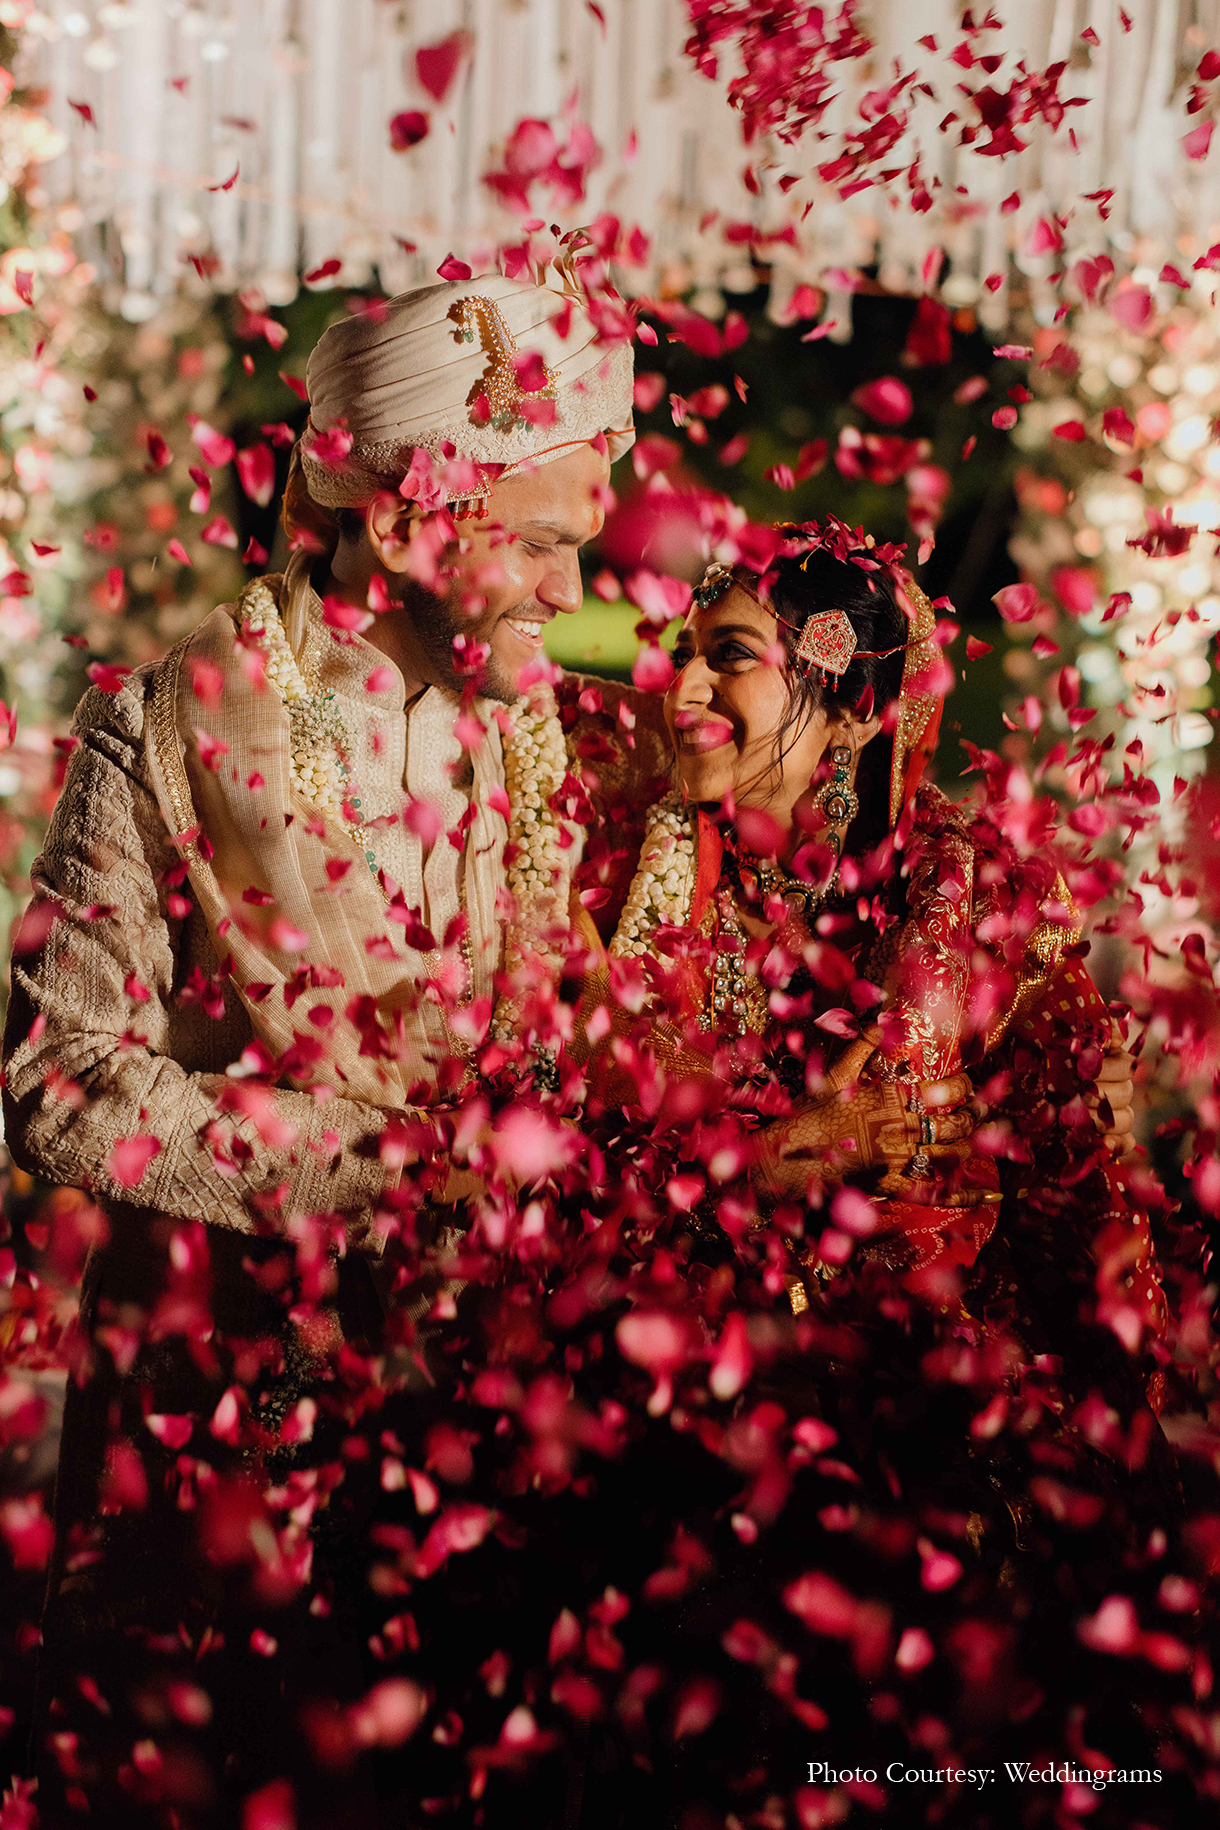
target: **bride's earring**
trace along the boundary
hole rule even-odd
[[[829,826],[836,829],[846,828],[858,814],[859,799],[851,783],[852,751],[848,745],[836,745],[831,749],[830,758],[835,772],[818,797],[818,802]]]

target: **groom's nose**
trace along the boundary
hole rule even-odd
[[[577,548],[573,546],[559,549],[552,555],[536,590],[538,600],[556,612],[573,613],[581,608],[584,594]]]

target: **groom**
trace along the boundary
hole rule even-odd
[[[82,700],[71,767],[34,874],[36,898],[15,945],[5,1052],[6,1138],[15,1158],[46,1180],[83,1187],[97,1204],[65,1418],[46,1618],[40,1725],[45,1821],[89,1798],[95,1821],[136,1822],[149,1789],[191,1821],[236,1821],[214,1787],[227,1762],[239,1794],[292,1759],[275,1741],[301,1733],[291,1709],[278,1730],[268,1715],[276,1694],[357,1692],[339,1577],[309,1610],[290,1629],[285,1598],[307,1598],[333,1496],[303,1532],[295,1511],[246,1520],[249,1432],[287,1463],[316,1427],[309,1460],[345,1452],[317,1379],[348,1342],[375,1352],[381,1312],[366,1266],[381,1247],[372,1220],[421,1142],[400,1117],[457,1084],[506,970],[528,1006],[523,959],[544,949],[556,909],[549,878],[568,883],[585,823],[613,832],[626,857],[668,760],[656,702],[608,682],[561,681],[557,701],[537,689],[546,624],[582,603],[578,551],[602,526],[611,462],[633,442],[631,346],[599,341],[592,319],[571,296],[490,276],[393,298],[326,331],[307,365],[311,418],[295,456],[284,512],[292,551],[285,574],[256,581],[155,666]],[[355,1808],[340,1787],[315,1805],[335,1825]],[[166,1750],[152,1778],[131,1752],[155,1741]],[[522,1011],[498,1009],[507,1047],[524,1026]],[[536,933],[509,918],[508,892],[534,916]],[[189,1722],[179,1705],[186,1681],[201,1693]],[[441,1160],[437,1195],[462,1191]],[[276,1658],[251,1658],[269,1630]]]
[[[88,692],[77,715],[78,746],[35,875],[38,899],[18,941],[7,1043],[7,1138],[40,1174],[130,1209],[247,1233],[266,1228],[269,1197],[279,1213],[343,1213],[350,1244],[364,1241],[375,1201],[398,1177],[375,1148],[391,1112],[445,1073],[425,1011],[403,1013],[402,973],[351,914],[385,907],[363,853],[402,891],[389,901],[398,937],[440,939],[465,904],[478,990],[488,988],[501,921],[504,761],[498,707],[515,698],[520,670],[541,659],[545,624],[581,604],[578,548],[600,528],[611,459],[633,442],[631,347],[599,343],[587,315],[561,294],[492,277],[405,295],[327,330],[308,362],[311,419],[294,460],[284,512],[293,550],[286,570],[211,615],[159,668],[137,669],[116,693]],[[570,766],[616,817],[643,799],[664,759],[655,702],[605,682],[590,696],[575,682],[564,695]],[[421,1030],[397,1079],[356,1046],[348,1059],[334,1031],[348,1025],[343,1006],[368,990]],[[426,562],[440,516],[421,528],[420,509],[441,506],[448,492],[459,539],[444,580]],[[346,785],[332,807],[301,808],[302,784],[344,768]],[[300,719],[341,721],[349,751],[343,762]],[[288,1069],[250,1100],[227,1070],[268,1077],[269,1051]],[[480,667],[485,695],[462,726],[462,689]],[[344,987],[315,986],[342,953],[356,973]],[[280,661],[286,636],[299,664],[283,698]]]

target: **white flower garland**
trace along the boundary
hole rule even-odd
[[[567,766],[566,745],[552,689],[547,685],[508,709],[503,740],[511,860],[507,869],[507,885],[516,912],[506,940],[505,966],[510,972],[522,965],[528,953],[548,955],[547,931],[566,921],[573,849],[559,844],[559,822],[549,802],[562,786]],[[334,694],[325,689],[310,690],[300,672],[271,589],[261,579],[253,581],[242,594],[243,628],[264,653],[267,679],[285,705],[290,725],[290,784],[321,814],[338,823],[361,848],[371,872],[377,878],[376,854],[369,830],[345,816],[352,742]],[[359,810],[360,797],[351,797],[348,805]]]
[[[695,840],[689,813],[677,795],[669,795],[653,808],[641,847],[640,858],[609,951],[613,957],[642,957],[650,951],[653,931],[659,926],[685,926],[689,918],[695,878]]]
[[[264,653],[267,679],[284,704],[288,715],[290,735],[289,773],[291,786],[320,813],[340,824],[361,847],[370,870],[376,875],[376,861],[370,836],[362,824],[346,819],[343,809],[347,794],[351,740],[333,692],[321,688],[311,691],[306,684],[286,634],[273,593],[260,578],[248,585],[242,595],[243,628]],[[358,809],[361,801],[357,796],[350,804]]]
[[[509,837],[511,857],[506,880],[518,917],[509,935],[505,964],[510,971],[520,965],[527,934],[537,952],[546,926],[566,920],[572,847],[560,847],[558,822],[549,802],[560,791],[567,769],[567,750],[552,689],[548,686],[509,707],[503,748],[506,788],[510,808]]]

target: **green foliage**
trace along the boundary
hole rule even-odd
[[[716,381],[725,385],[731,398],[723,414],[709,425],[710,443],[684,445],[684,464],[708,487],[727,491],[758,522],[835,515],[883,540],[910,541],[903,484],[882,485],[845,478],[834,462],[841,429],[848,426],[929,441],[927,462],[943,467],[951,477],[951,491],[933,555],[919,575],[930,595],[950,594],[959,614],[976,622],[991,618],[990,594],[1017,576],[1006,553],[1006,536],[1015,508],[1011,487],[1018,460],[1007,435],[991,425],[991,415],[1017,377],[1014,363],[996,361],[988,336],[969,326],[954,332],[949,363],[919,368],[902,360],[914,307],[912,300],[862,292],[854,300],[851,342],[804,341],[810,324],[776,325],[766,314],[766,293],[734,301],[750,332],[740,347],[713,361],[695,355],[658,325],[661,341],[656,351],[637,349],[637,370],[658,369],[665,375],[666,392],[687,396]],[[850,402],[859,386],[886,375],[901,378],[914,397],[911,418],[898,428],[880,426]],[[795,465],[802,445],[825,438],[828,456],[822,469],[792,490],[782,490],[764,474],[777,463]],[[640,419],[641,428],[677,436],[667,400]],[[742,432],[750,437],[749,449],[740,463],[727,470],[717,460],[723,445]],[[979,375],[987,379],[988,392],[970,404],[954,399],[961,384]],[[971,531],[985,517],[987,538],[971,552]],[[962,451],[972,436],[977,442],[969,457]]]

